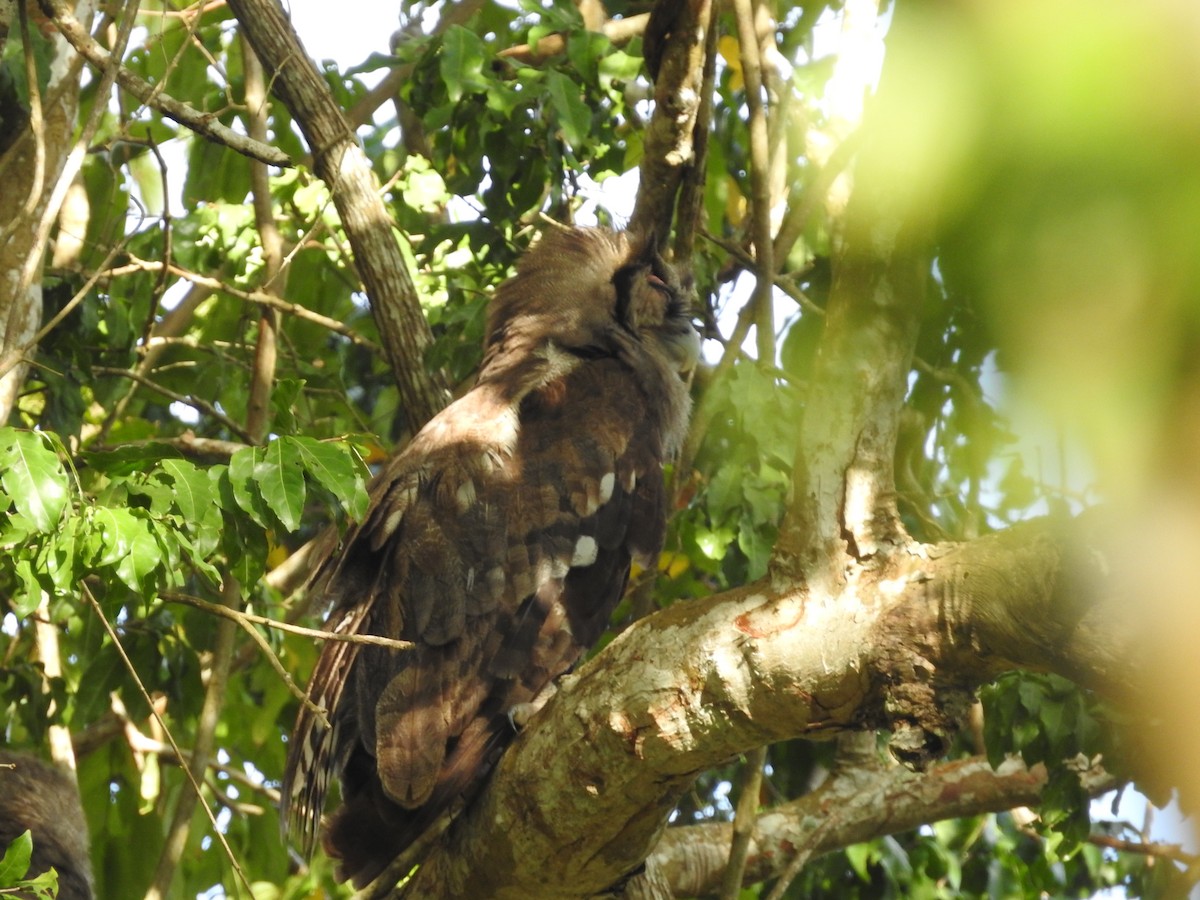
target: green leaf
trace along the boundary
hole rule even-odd
[[[98,567],[113,565],[129,552],[134,525],[132,516],[128,510],[102,507],[92,509],[89,523],[90,527],[85,543],[86,555],[92,565]]]
[[[162,468],[175,487],[175,504],[188,523],[197,523],[205,516],[213,501],[213,493],[211,484],[207,475],[190,462],[180,459],[170,459],[162,461]]]
[[[18,617],[23,618],[32,614],[38,607],[41,601],[43,588],[37,577],[31,560],[27,557],[19,557],[13,564],[13,571],[19,582],[20,587],[12,599],[13,611]]]
[[[228,468],[228,479],[236,504],[260,526],[267,529],[272,523],[270,512],[260,492],[260,488],[255,474],[255,470],[261,451],[252,447],[246,447],[235,452],[231,458]]]
[[[77,567],[80,549],[79,538],[84,522],[80,517],[74,516],[65,521],[63,528],[55,534],[52,540],[48,541],[39,557],[41,568],[50,578],[58,592],[65,595],[74,591],[78,580]]]
[[[844,851],[852,868],[862,881],[869,883],[870,879],[868,864],[870,859],[873,855],[871,844],[864,842],[849,846]]]
[[[486,90],[488,83],[482,75],[485,50],[482,40],[473,32],[456,25],[448,29],[444,35],[440,63],[440,69],[448,96],[452,102],[457,103],[465,93],[474,93]]]
[[[547,75],[547,85],[552,105],[557,115],[557,120],[566,141],[572,148],[577,150],[585,146],[590,134],[591,111],[583,101],[581,88],[564,74],[550,71]]]
[[[89,467],[108,475],[125,477],[136,473],[145,472],[154,464],[165,459],[181,457],[180,452],[169,445],[161,443],[149,443],[124,446],[104,451],[86,451],[80,455]]]
[[[117,566],[117,575],[131,590],[138,592],[142,590],[145,580],[159,565],[162,560],[159,544],[150,530],[148,521],[140,516],[131,515],[132,523],[129,533],[130,550]]]
[[[290,433],[299,430],[294,408],[303,391],[306,381],[298,378],[281,378],[276,383],[272,391],[271,400],[273,431],[277,432]]]
[[[96,567],[114,566],[118,578],[134,592],[142,591],[144,579],[161,563],[160,547],[149,529],[147,520],[133,511],[119,508],[98,508],[93,512],[91,534],[89,543],[93,562]]]
[[[294,443],[280,438],[270,442],[262,452],[262,459],[254,464],[253,477],[259,486],[263,498],[285,528],[289,531],[295,531],[299,528],[306,498],[306,490],[300,458]]]
[[[0,427],[0,481],[18,513],[29,519],[42,531],[50,531],[58,521],[68,501],[68,478],[56,454],[47,446],[43,437],[36,433]]]
[[[365,487],[369,472],[352,444],[345,442],[322,442],[312,438],[298,436],[280,439],[292,443],[305,470],[321,485],[332,493],[351,517],[357,519],[365,515],[369,499]]]
[[[26,830],[11,843],[0,860],[0,887],[6,888],[15,886],[18,881],[23,878],[28,871],[32,853],[32,840],[30,831]]]

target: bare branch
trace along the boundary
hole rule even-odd
[[[193,784],[197,785],[203,780],[215,747],[215,736],[225,699],[236,634],[234,622],[217,622],[211,650],[211,661],[204,699],[196,725],[190,758],[184,768]],[[172,894],[171,887],[187,844],[197,801],[204,801],[199,787],[194,791],[184,791],[179,794],[151,885],[145,895],[146,900],[160,900]],[[241,601],[241,588],[236,578],[227,574],[221,592],[227,608],[236,609]],[[204,805],[211,819],[213,813],[205,800]]]
[[[92,371],[98,374],[112,375],[127,378],[173,401],[187,405],[212,418],[228,429],[248,444],[253,443],[252,438],[244,428],[207,401],[194,395],[182,395],[154,382],[132,370],[103,366],[93,366]]]
[[[737,900],[740,894],[749,846],[758,809],[764,766],[766,762],[766,747],[760,747],[745,756],[740,797],[736,808],[729,845],[729,857],[722,876],[719,894],[720,900]]]
[[[246,428],[259,444],[265,439],[269,425],[270,397],[275,378],[277,355],[277,335],[280,315],[277,309],[265,305],[260,312],[247,408]],[[250,161],[253,207],[263,255],[265,281],[264,292],[279,297],[286,291],[286,283],[280,281],[283,271],[283,240],[274,216],[267,166],[255,161]],[[265,142],[268,134],[267,96],[263,68],[254,51],[242,37],[248,131],[253,138]]]
[[[379,346],[338,321],[302,306],[261,291],[243,291],[217,279],[187,270],[174,265],[165,267],[170,273],[212,291],[218,291],[241,300],[273,308],[321,326],[345,337],[355,344],[375,353],[383,353]],[[131,260],[130,266],[102,270],[100,274],[110,276],[118,276],[134,270],[149,272],[160,271],[165,265],[160,262],[140,259],[127,253]]]
[[[855,778],[831,779],[815,791],[762,814],[756,824],[749,854],[745,882],[753,883],[781,876],[801,845],[809,848],[816,856],[876,837],[903,832],[935,821],[1004,811],[1017,806],[1038,804],[1048,781],[1044,765],[1028,768],[1017,758],[1008,759],[995,771],[982,757],[941,763],[921,773],[897,766]],[[717,890],[722,873],[723,852],[730,838],[731,826],[725,822],[668,829],[651,857],[666,873],[676,897],[705,896]],[[1099,768],[1080,774],[1087,794],[1095,797],[1116,787],[1120,782]],[[831,808],[842,811],[811,840],[813,824],[829,821]]]
[[[354,263],[365,288],[411,426],[414,431],[446,405],[450,396],[438,379],[424,370],[425,351],[432,343],[432,332],[423,314],[408,265],[399,248],[388,209],[379,195],[378,184],[364,151],[277,0],[230,0],[229,4],[270,78],[272,90],[283,102],[303,132],[312,153],[316,172],[328,186],[354,254]]]
[[[392,639],[374,635],[344,634],[337,634],[318,629],[313,629],[286,623],[271,618],[234,610],[209,602],[197,597],[176,592],[169,592],[162,594],[164,600],[186,604],[213,614],[236,621],[242,624],[257,624],[288,633],[319,640],[329,640],[383,647],[395,650],[411,649],[413,644],[408,641]]]
[[[754,294],[758,360],[765,365],[775,365],[775,342],[772,295],[772,274],[775,270],[771,229],[771,212],[770,177],[771,159],[765,99],[754,0],[734,0],[742,68],[749,114],[749,145],[751,196],[751,216],[755,256],[756,283]]]
[[[116,81],[142,102],[156,109],[165,116],[209,139],[224,145],[237,152],[274,166],[289,167],[293,164],[282,151],[239,134],[223,125],[213,114],[199,111],[165,93],[122,66],[116,65]],[[41,9],[76,50],[95,68],[103,70],[114,63],[112,55],[93,38],[62,0],[38,0]]]
[[[668,36],[655,79],[654,111],[645,134],[645,150],[640,169],[638,193],[629,229],[660,235],[665,240],[675,208],[679,185],[686,170],[696,164],[695,127],[702,106],[701,99],[704,82],[706,41],[713,10],[710,0],[692,3],[658,4],[652,16],[670,16],[673,21],[656,23],[655,29]]]

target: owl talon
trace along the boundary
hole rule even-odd
[[[559,690],[554,682],[550,682],[530,701],[516,704],[507,711],[507,717],[514,733],[520,733],[532,718],[549,700]]]

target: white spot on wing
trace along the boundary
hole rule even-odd
[[[592,536],[580,536],[576,543],[570,565],[574,567],[590,566],[596,561],[598,553],[597,542]]]
[[[456,501],[460,511],[465,511],[471,507],[475,502],[476,498],[476,489],[472,480],[466,479],[459,487],[456,493]]]
[[[600,480],[600,493],[599,500],[601,504],[608,503],[611,499],[614,491],[616,480],[615,472],[608,472]]]
[[[390,536],[395,532],[404,514],[404,509],[400,508],[392,511],[385,521],[383,531],[385,535]]]
[[[492,426],[494,431],[490,432],[494,442],[504,454],[510,455],[514,452],[517,442],[519,431],[519,421],[518,412],[515,407],[510,406],[494,419]]]

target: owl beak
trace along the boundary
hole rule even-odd
[[[665,334],[664,346],[673,364],[681,377],[686,378],[696,367],[700,358],[701,342],[699,334],[691,324],[687,323],[681,330]]]

